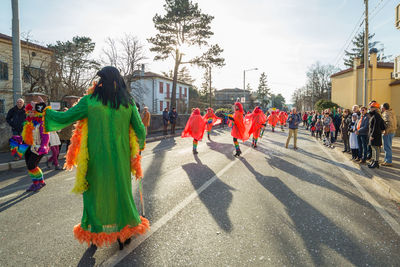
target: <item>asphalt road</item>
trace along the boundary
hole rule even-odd
[[[267,131],[257,149],[250,148],[250,141],[240,145],[244,154],[239,158],[233,157],[234,149],[228,130],[217,130],[213,131],[212,142],[204,140],[199,144],[197,157],[192,154],[192,140],[188,138],[167,139],[148,144],[143,154],[144,179],[143,186],[146,216],[150,221],[152,229],[147,235],[135,239],[123,251],[119,251],[116,244],[95,250],[74,240],[72,232],[73,226],[80,222],[82,210],[82,197],[69,193],[74,183],[74,172],[45,171],[47,186],[38,193],[28,194],[24,192],[30,181],[24,169],[0,173],[0,266],[91,266],[95,265],[116,266],[333,266],[400,266],[400,214],[399,205],[387,199],[365,173],[333,150],[322,146],[303,131],[299,135],[298,150],[284,148],[287,133]],[[136,202],[140,211],[138,191],[136,182],[133,188]]]

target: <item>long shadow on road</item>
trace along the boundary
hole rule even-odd
[[[208,188],[199,195],[199,198],[206,207],[219,227],[226,232],[230,232],[232,229],[232,224],[230,219],[228,215],[228,209],[232,201],[233,197],[231,191],[235,189],[226,184],[217,178],[213,185]],[[195,159],[197,163],[189,163],[181,166],[186,172],[195,190],[199,189],[204,183],[216,175],[215,172],[206,165],[203,164],[199,158],[195,154]]]
[[[253,174],[258,182],[286,207],[287,213],[293,223],[294,228],[301,237],[315,266],[329,265],[333,263],[321,253],[325,250],[325,246],[330,248],[356,266],[375,265],[381,265],[383,262],[377,262],[374,255],[370,255],[371,251],[367,251],[357,244],[352,241],[352,237],[348,236],[343,230],[311,205],[297,195],[277,177],[269,176],[265,176],[258,172],[242,157],[241,161]],[[305,259],[303,257],[293,260],[299,264]]]

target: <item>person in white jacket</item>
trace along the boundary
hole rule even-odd
[[[356,160],[358,157],[358,149],[359,149],[356,132],[356,123],[358,119],[358,115],[357,113],[353,113],[352,116],[352,121],[349,126],[349,130],[350,134],[349,139],[350,148],[352,153],[352,160]]]
[[[58,132],[52,131],[54,132],[49,132],[49,137],[50,149],[52,153],[52,156],[48,159],[47,164],[48,167],[50,167],[49,165],[50,161],[55,167],[55,170],[62,170],[62,169],[61,165],[60,167],[58,161],[59,151],[59,147],[61,144],[59,137],[57,133]]]

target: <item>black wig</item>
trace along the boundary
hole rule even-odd
[[[106,66],[96,73],[100,78],[97,84],[91,97],[95,97],[105,105],[110,104],[111,108],[118,109],[120,105],[127,107],[133,104],[133,99],[131,95],[128,91],[125,83],[118,70],[114,67],[110,66]]]

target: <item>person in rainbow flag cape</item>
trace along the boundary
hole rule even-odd
[[[96,73],[100,78],[79,101],[76,105],[64,112],[59,112],[46,108],[44,118],[44,124],[46,132],[59,130],[77,121],[66,157],[65,168],[71,170],[73,166],[77,166],[76,180],[72,192],[83,195],[83,212],[81,223],[75,226],[73,231],[76,239],[82,243],[99,247],[113,243],[118,242],[121,250],[130,241],[132,236],[144,234],[149,228],[149,220],[139,215],[133,199],[131,174],[135,176],[137,180],[143,178],[140,152],[145,148],[145,129],[136,106],[126,87],[125,82],[116,68],[108,66]]]
[[[23,144],[23,141],[22,136],[14,135],[9,139],[9,141],[11,153],[14,157],[19,157],[21,160],[24,155],[29,147],[29,145],[25,144]]]
[[[265,125],[266,121],[266,117],[265,115],[259,106],[255,107],[252,113],[245,116],[251,121],[251,126],[249,131],[249,135],[253,134],[252,148],[256,148],[257,146],[257,142],[260,135],[261,130]]]
[[[278,122],[278,116],[276,111],[272,111],[270,115],[267,118],[268,124],[270,124],[272,128],[272,132],[274,132],[274,130]]]
[[[192,137],[193,139],[193,154],[198,154],[197,148],[198,144],[198,141],[201,141],[203,137],[206,123],[203,117],[201,116],[199,108],[194,108],[196,109],[193,109],[192,113],[188,120],[184,129],[181,135],[182,138],[188,137]]]
[[[233,140],[236,152],[235,156],[240,156],[242,152],[241,151],[239,146],[238,139],[240,139],[244,142],[249,139],[249,131],[251,124],[250,120],[246,119],[246,121],[243,116],[244,111],[243,108],[242,104],[240,102],[236,102],[234,106],[235,107],[235,111],[233,115],[228,117],[230,120],[231,131],[231,135],[233,138]]]
[[[25,150],[25,160],[29,175],[32,181],[32,183],[26,191],[38,191],[46,185],[44,181],[43,173],[39,166],[40,161],[44,155],[48,153],[49,147],[49,134],[45,131],[43,123],[43,113],[46,106],[44,103],[35,103],[26,105],[25,109],[27,116],[23,126],[22,137],[24,143],[30,147],[25,147],[18,142],[18,146],[17,151],[19,150],[22,156]]]
[[[211,131],[213,126],[216,125],[220,124],[222,122],[221,118],[217,117],[214,113],[214,111],[211,107],[209,108],[208,108],[206,113],[203,117],[206,123],[206,127],[208,140],[212,141],[211,140],[210,137]]]
[[[284,131],[284,125],[286,125],[286,122],[288,117],[287,113],[283,111],[279,111],[278,116],[279,121],[281,128],[282,131]]]

